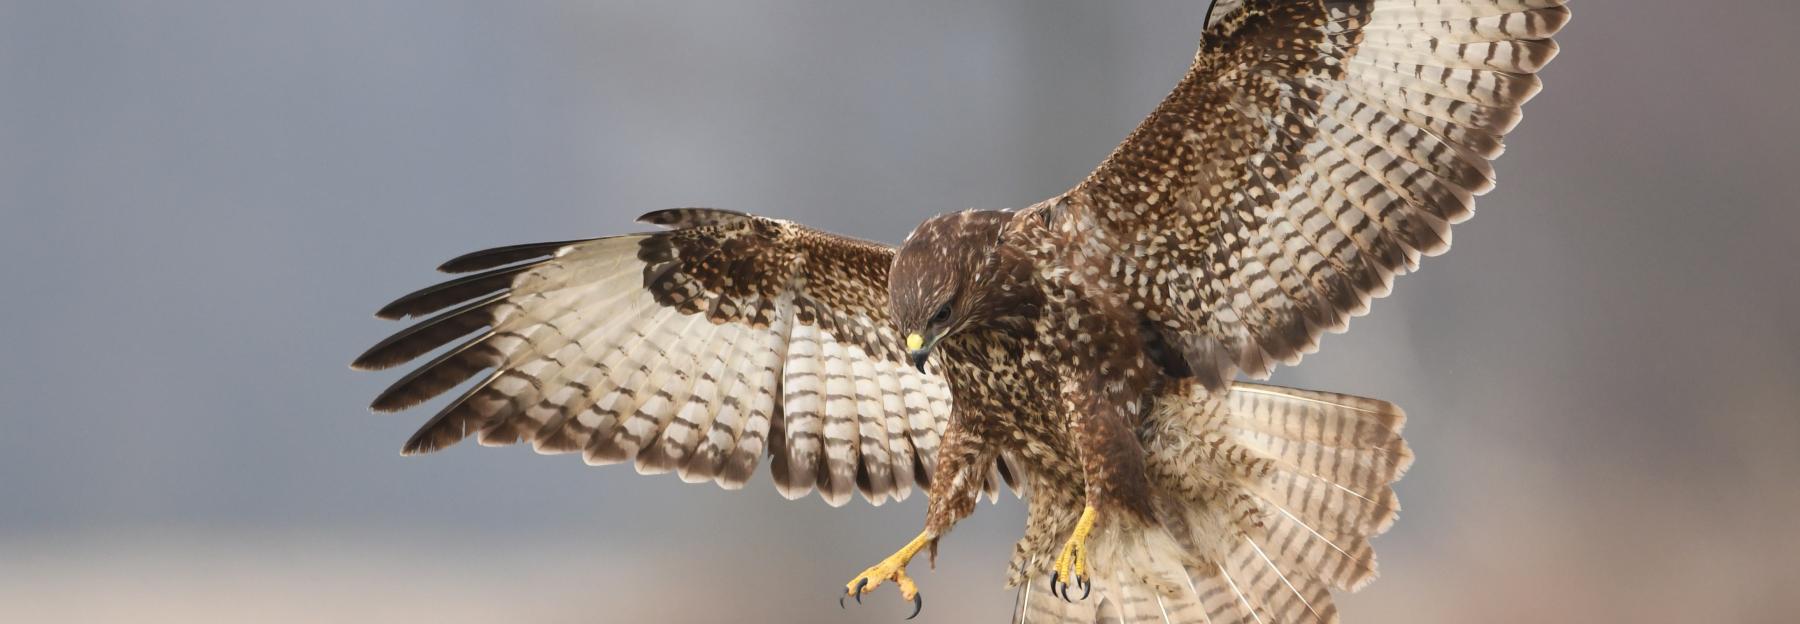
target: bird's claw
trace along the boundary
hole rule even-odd
[[[906,619],[910,620],[917,616],[922,609],[922,595],[915,582],[905,574],[905,561],[891,558],[864,571],[845,586],[845,592],[839,599],[841,609],[845,607],[844,597],[854,598],[859,605],[862,595],[873,591],[884,582],[891,581],[899,588],[902,598],[912,602],[914,609]]]
[[[1090,595],[1092,587],[1091,582],[1087,575],[1087,550],[1086,541],[1094,525],[1097,514],[1093,507],[1086,507],[1071,537],[1065,544],[1053,567],[1050,580],[1052,595],[1061,597],[1066,601],[1084,600]],[[1084,591],[1080,598],[1071,598],[1069,591],[1071,587],[1079,587]]]
[[[1070,583],[1063,579],[1059,572],[1053,571],[1050,580],[1050,589],[1053,596],[1058,596],[1069,602],[1080,601],[1089,597],[1092,587],[1091,580],[1083,576],[1074,576],[1074,582]],[[1076,598],[1071,597],[1070,588],[1079,588],[1083,590],[1082,596]]]
[[[861,594],[863,589],[868,582],[867,578],[858,577],[855,586],[847,590],[848,593],[840,596],[839,600],[840,604],[840,608],[845,608],[844,598],[848,596],[853,596],[859,605],[861,602]]]

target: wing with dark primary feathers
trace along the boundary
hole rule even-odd
[[[1570,18],[1563,0],[1239,0],[1219,3],[1188,76],[1097,170],[1056,203],[1095,260],[1110,268],[1113,279],[1203,381],[1218,388],[1239,371],[1259,378],[1315,349],[1322,332],[1339,331],[1389,289],[1395,276],[1416,268],[1421,256],[1439,254],[1450,245],[1450,226],[1471,216],[1475,198],[1494,187],[1492,160],[1502,153],[1502,139],[1520,119],[1520,107],[1541,89],[1536,74],[1558,51],[1551,38]]]
[[[907,366],[887,312],[887,276],[894,250],[884,245],[839,236],[778,220],[718,210],[684,209],[649,213],[640,220],[673,228],[665,232],[494,248],[453,259],[439,269],[468,275],[403,296],[376,313],[381,318],[427,317],[371,348],[352,364],[357,369],[387,369],[456,343],[388,388],[371,405],[380,412],[414,407],[488,370],[484,377],[431,418],[404,446],[407,454],[435,451],[475,434],[487,446],[527,441],[543,453],[581,452],[591,465],[632,461],[642,473],[676,472],[686,481],[742,487],[767,451],[780,493],[795,499],[817,488],[830,504],[843,505],[855,489],[876,504],[928,484],[936,449],[951,406],[945,382]]]

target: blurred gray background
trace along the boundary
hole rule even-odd
[[[1191,59],[1205,2],[532,1],[1,0],[0,5],[0,407],[0,620],[10,621],[891,622],[905,613],[892,592],[845,612],[833,598],[844,580],[912,536],[922,521],[923,497],[879,508],[782,501],[764,477],[740,493],[474,444],[406,460],[395,451],[431,410],[374,416],[363,405],[396,375],[351,372],[346,362],[399,325],[370,317],[382,302],[435,279],[435,263],[478,247],[634,230],[631,217],[654,208],[701,205],[760,212],[889,242],[937,211],[1026,205],[1075,183],[1162,97]],[[1800,554],[1800,387],[1800,216],[1795,199],[1800,8],[1786,0],[1578,2],[1559,58],[1500,165],[1501,186],[1456,233],[1456,246],[1279,382],[1386,398],[1405,406],[1417,462],[1401,486],[1403,520],[1380,541],[1384,578],[1342,602],[1347,622],[1789,622]],[[1021,504],[983,506],[947,540],[937,571],[916,570],[928,597],[923,621],[1000,621],[1013,603],[1001,586],[1004,559],[1022,525]]]

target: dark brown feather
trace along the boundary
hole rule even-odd
[[[507,292],[496,292],[410,326],[375,345],[354,360],[351,366],[357,370],[380,370],[402,364],[451,342],[491,323],[493,308],[507,296]]]
[[[388,304],[375,313],[378,318],[393,320],[430,314],[465,301],[503,290],[510,286],[514,277],[534,267],[538,264],[532,263],[495,269],[439,283],[407,294]]]
[[[438,267],[438,271],[448,273],[464,273],[489,269],[517,262],[550,257],[562,248],[589,241],[594,239],[579,239],[573,240],[503,246],[467,253],[445,262]]]

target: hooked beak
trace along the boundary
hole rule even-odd
[[[919,372],[924,373],[924,368],[935,340],[928,343],[920,334],[915,333],[907,336],[906,343],[908,359]]]

